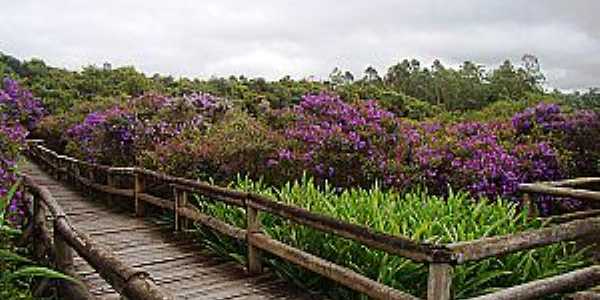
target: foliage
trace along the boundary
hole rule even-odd
[[[27,217],[25,197],[19,189],[20,183],[16,170],[17,163],[20,158],[20,154],[24,146],[28,130],[35,127],[44,113],[43,107],[40,101],[32,96],[28,90],[22,88],[18,83],[13,80],[6,78],[0,91],[0,111],[1,115],[0,122],[0,173],[0,299],[33,299],[29,289],[32,278],[40,277],[75,281],[68,276],[44,267],[35,266],[33,262],[21,255],[26,250],[14,246],[12,240],[21,234],[20,229]]]
[[[17,188],[21,182],[16,182],[6,194],[0,197],[0,296],[4,299],[32,299],[30,288],[32,278],[44,278],[65,280],[80,284],[79,282],[72,278],[61,273],[45,267],[35,266],[34,262],[17,253],[19,252],[25,252],[25,249],[14,247],[11,240],[19,236],[21,231],[10,226],[11,222],[7,222],[11,214],[16,213],[8,207],[10,203],[15,203],[13,199],[17,194]]]
[[[384,164],[388,160],[387,156],[397,140],[396,131],[397,125],[391,112],[380,109],[375,101],[360,102],[356,105],[347,104],[337,97],[329,94],[306,95],[301,102],[290,111],[294,119],[284,130],[284,134],[289,143],[289,148],[280,149],[277,158],[269,163],[278,169],[293,170],[306,170],[317,179],[328,179],[338,186],[364,185],[382,177],[381,169],[385,168]]]
[[[447,197],[438,197],[418,189],[405,193],[382,190],[378,185],[369,189],[353,188],[340,191],[327,184],[318,186],[311,178],[304,177],[299,181],[288,183],[279,188],[267,187],[262,182],[240,177],[231,187],[254,192],[277,199],[281,202],[298,206],[344,221],[368,227],[379,232],[403,236],[420,241],[434,243],[450,243],[519,232],[544,226],[538,219],[528,219],[528,210],[518,210],[514,203],[498,199],[494,203],[482,198],[476,201],[464,193],[449,192]],[[261,221],[264,229],[270,236],[285,243],[345,266],[388,285],[423,297],[426,289],[427,275],[427,266],[409,260],[370,249],[354,242],[290,223],[269,214],[263,214]],[[533,250],[524,251],[499,258],[492,258],[459,266],[455,270],[453,281],[456,295],[460,298],[478,295],[500,287],[506,287],[572,270],[589,264],[571,243],[562,243]],[[326,280],[315,279],[315,275],[268,256],[266,262],[281,275],[285,276],[307,288],[327,291],[332,298],[347,299],[357,296]],[[232,224],[243,227],[245,220],[243,211],[199,197],[198,206],[204,211]],[[214,250],[240,260],[244,257],[243,248],[237,247],[230,241],[216,238],[205,232],[207,244]]]
[[[423,185],[436,194],[445,194],[450,186],[468,190],[474,197],[484,196],[494,200],[497,196],[516,199],[518,183],[597,175],[596,163],[600,158],[597,146],[600,119],[596,113],[583,110],[564,112],[558,104],[543,103],[517,111],[525,104],[503,104],[499,102],[482,111],[484,117],[503,109],[518,112],[488,121],[455,121],[430,119],[415,121],[400,118],[392,112],[382,108],[377,100],[360,100],[350,103],[331,93],[306,94],[296,106],[280,109],[267,109],[259,118],[232,106],[227,100],[207,94],[172,97],[149,94],[88,114],[81,123],[74,123],[63,138],[67,140],[66,153],[105,164],[124,165],[137,161],[143,166],[182,176],[210,178],[226,182],[239,173],[266,180],[271,184],[278,185],[297,178],[306,172],[320,183],[327,181],[337,187],[369,186],[377,182],[388,188],[403,190],[415,185]],[[544,214],[569,208],[547,199],[539,203]]]

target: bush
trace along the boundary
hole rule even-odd
[[[336,96],[323,93],[315,95],[307,95],[291,112],[293,119],[284,131],[284,135],[288,141],[288,147],[278,150],[278,157],[270,164],[278,168],[297,171],[293,175],[297,176],[304,170],[320,182],[328,180],[334,185],[342,187],[358,185],[365,186],[384,176],[384,171],[398,137],[398,125],[392,113],[382,109],[373,101],[360,102],[355,105],[346,103]]]

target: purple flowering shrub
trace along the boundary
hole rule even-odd
[[[564,112],[558,105],[542,103],[517,113],[510,119],[495,119],[491,121],[467,121],[443,124],[433,121],[410,121],[399,118],[391,112],[381,108],[375,100],[347,103],[331,93],[305,95],[299,104],[287,109],[269,110],[258,118],[233,109],[226,100],[206,94],[172,97],[150,94],[131,99],[126,103],[88,114],[85,119],[68,130],[69,152],[89,160],[110,164],[130,164],[136,160],[146,167],[184,176],[211,178],[227,181],[239,174],[246,174],[276,185],[299,178],[306,173],[320,183],[327,182],[335,187],[370,186],[375,182],[400,191],[423,185],[432,193],[445,194],[450,188],[467,190],[473,197],[516,199],[518,183],[551,180],[569,177],[596,175],[600,152],[600,119],[596,113],[588,111]]]
[[[2,85],[2,89],[0,89],[0,121],[4,123],[18,123],[25,127],[26,129],[31,130],[35,128],[37,124],[44,115],[45,112],[42,104],[39,99],[35,98],[29,91],[21,87],[16,81],[9,78],[4,78]]]
[[[40,101],[32,96],[30,92],[24,89],[15,81],[7,78],[3,82],[2,88],[0,90],[0,197],[5,197],[16,182],[18,178],[16,167],[22,151],[26,143],[25,139],[29,133],[29,129],[34,129],[45,112]],[[18,190],[11,200],[8,209],[8,214],[9,220],[15,225],[19,226],[25,214],[25,208],[24,197]]]
[[[592,176],[598,172],[595,164],[600,158],[600,117],[597,112],[582,110],[571,113],[563,113],[557,104],[543,104],[543,103],[515,115],[512,119],[512,123],[515,130],[517,140],[527,140],[535,142],[548,142],[556,147],[561,158],[562,168],[564,172],[563,176],[571,177],[580,176]]]
[[[526,182],[557,179],[561,177],[561,172],[556,151],[547,143],[514,144],[514,140],[504,138],[511,135],[513,129],[503,124],[462,123],[446,128],[440,128],[432,132],[425,131],[422,143],[415,148],[415,162],[418,175],[416,182],[424,184],[432,191],[438,193],[445,193],[449,187],[458,187],[468,190],[473,196],[494,199],[499,196],[508,197],[515,197],[519,183]]]
[[[133,113],[127,109],[119,106],[115,106],[105,111],[97,112],[93,112],[86,116],[83,122],[75,125],[68,129],[67,134],[69,138],[69,142],[66,147],[66,152],[77,157],[91,161],[106,164],[123,165],[127,165],[135,160],[135,149],[134,144],[136,121]]]
[[[276,156],[277,150],[282,147],[283,137],[270,129],[267,125],[243,112],[233,110],[229,112],[216,124],[205,130],[199,130],[192,128],[184,128],[179,135],[164,140],[149,150],[142,151],[141,158],[142,165],[149,168],[161,170],[175,175],[206,179],[227,180],[233,178],[238,174],[246,174],[253,178],[262,177],[271,182],[281,179],[278,174],[269,169],[270,161]]]
[[[366,185],[383,176],[388,162],[393,156],[393,150],[398,138],[399,123],[395,119],[393,114],[380,108],[375,101],[365,101],[354,105],[342,101],[339,97],[324,93],[304,96],[301,102],[289,112],[293,117],[291,123],[282,131],[288,142],[287,147],[279,150],[276,157],[268,162],[273,169],[288,170],[288,175],[298,176],[303,169],[320,182],[326,180],[337,186]]]
[[[18,177],[16,167],[20,154],[25,144],[25,138],[29,132],[24,127],[19,124],[13,124],[9,125],[4,123],[0,123],[0,197],[6,197],[10,190],[17,181]],[[8,219],[14,225],[19,226],[21,223],[26,210],[23,196],[20,191],[17,191],[11,200],[7,211]]]
[[[65,151],[69,154],[86,160],[104,164],[123,165],[130,165],[143,155],[150,153],[155,153],[143,159],[147,162],[152,161],[158,162],[166,159],[158,157],[156,153],[162,152],[168,143],[180,144],[172,140],[176,138],[188,137],[192,143],[194,136],[210,127],[213,123],[222,118],[231,105],[226,100],[206,94],[196,94],[180,97],[170,97],[154,94],[149,94],[131,99],[123,104],[117,104],[105,109],[91,112],[80,122],[75,123],[68,129],[66,137],[67,141]]]

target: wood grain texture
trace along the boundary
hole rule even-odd
[[[100,199],[93,199],[57,181],[34,164],[28,162],[23,165],[23,171],[37,182],[42,183],[55,198],[63,210],[59,214],[65,214],[72,225],[95,241],[111,249],[115,255],[127,265],[148,274],[154,279],[157,286],[174,295],[178,299],[312,299],[316,297],[308,295],[268,273],[258,276],[249,276],[242,266],[207,253],[198,244],[172,232],[172,227],[154,223],[150,220],[137,218],[133,212],[121,211],[113,207],[109,207]],[[80,257],[74,253],[72,269],[84,282],[94,299],[119,299],[117,292],[90,266]]]

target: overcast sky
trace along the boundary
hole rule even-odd
[[[557,0],[521,1],[392,1],[364,0],[327,1],[323,0],[216,1],[112,0],[93,1],[41,0],[4,0],[0,6],[0,51],[24,59],[39,57],[52,65],[76,69],[84,65],[112,62],[113,66],[132,65],[149,74],[157,73],[205,78],[212,76],[244,75],[277,79],[287,74],[300,78],[312,75],[322,79],[336,66],[350,70],[357,76],[370,64],[383,74],[388,66],[408,57],[418,58],[428,65],[436,57],[446,64],[455,65],[465,60],[487,65],[496,65],[508,58],[519,64],[522,55],[527,52],[538,56],[551,86],[564,89],[574,89],[600,85],[600,1]]]

